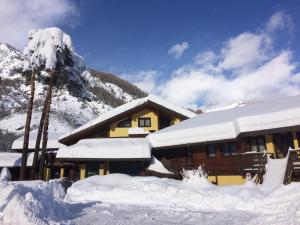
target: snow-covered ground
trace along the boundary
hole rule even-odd
[[[285,224],[300,224],[300,183],[294,183],[285,186],[273,183],[274,189],[267,190],[255,185],[250,181],[240,186],[215,186],[211,184],[203,177],[189,173],[189,178],[181,181],[151,177],[132,177],[120,174],[113,174],[105,176],[95,176],[76,182],[70,187],[65,196],[59,180],[47,182],[38,181],[30,182],[0,182],[0,224],[105,224],[217,224]]]

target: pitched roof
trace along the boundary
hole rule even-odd
[[[100,124],[103,124],[104,122],[121,114],[129,111],[137,107],[147,103],[153,103],[158,105],[164,108],[166,108],[187,118],[191,118],[195,116],[196,115],[195,113],[191,111],[175,105],[164,100],[158,97],[153,95],[152,95],[147,96],[147,97],[134,100],[128,103],[122,105],[118,107],[114,108],[106,113],[102,114],[97,118],[78,128],[73,130],[72,132],[65,134],[60,137],[60,142],[64,139],[68,138],[77,134],[81,132],[83,132]]]
[[[20,167],[21,165],[21,161],[22,153],[18,153],[4,152],[0,152],[0,167]],[[28,153],[27,164],[27,166],[32,166],[33,159],[34,153]]]
[[[59,137],[63,134],[50,132],[49,134],[48,132],[48,137],[47,148],[50,149],[57,149],[64,146],[64,145],[58,142]],[[36,140],[37,134],[37,130],[34,130],[30,132],[29,140],[29,144],[28,148],[30,149],[34,149],[35,147]],[[19,149],[23,149],[24,136],[21,136],[13,142],[12,149],[17,150]],[[42,146],[42,142],[41,140],[40,147]]]
[[[214,141],[236,139],[240,134],[244,133],[296,126],[300,126],[300,96],[293,96],[291,97],[285,97],[274,100],[255,103],[231,109],[201,114],[195,117],[151,134],[147,136],[153,147],[159,147],[181,145]]]

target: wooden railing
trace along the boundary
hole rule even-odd
[[[190,170],[194,169],[195,167],[193,162],[191,158],[186,157],[184,158],[166,159],[163,158],[161,161],[166,168],[171,171],[181,172],[183,169]]]
[[[298,150],[289,150],[286,169],[283,183],[286,184],[290,184],[293,179],[294,178],[296,179],[297,175],[299,176],[300,174],[300,149],[296,149]],[[293,176],[294,174],[294,177]]]
[[[238,155],[239,159],[239,163],[240,171],[241,175],[245,176],[248,174],[252,175],[250,176],[252,177],[256,175],[256,177],[255,182],[261,184],[263,181],[263,176],[266,172],[267,156],[265,152],[247,152],[245,153],[241,153]]]

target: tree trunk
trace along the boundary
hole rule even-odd
[[[34,155],[33,160],[32,167],[30,175],[30,179],[32,180],[36,179],[36,174],[38,170],[38,156],[40,149],[40,145],[43,131],[45,116],[47,110],[48,104],[47,98],[48,99],[51,97],[48,95],[52,94],[49,90],[46,95],[43,107],[42,114],[40,120],[38,131],[36,139],[35,147],[34,151]]]
[[[45,154],[47,146],[48,136],[49,117],[51,105],[52,95],[53,88],[55,80],[55,71],[51,71],[50,74],[50,81],[47,93],[47,98],[45,99],[47,107],[46,106],[45,117],[43,123],[43,137],[41,153],[40,160],[38,176],[38,179],[43,179],[44,170],[45,160]]]
[[[26,171],[27,161],[27,157],[29,142],[30,129],[32,114],[33,109],[33,105],[35,90],[35,80],[36,76],[35,71],[32,71],[31,82],[31,93],[28,105],[26,121],[25,128],[24,136],[23,149],[21,162],[21,166],[19,180],[23,180],[26,179]]]

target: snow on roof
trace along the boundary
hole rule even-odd
[[[1,152],[0,152],[0,167],[20,167],[21,165],[21,160],[22,154],[20,153]],[[29,153],[28,156],[27,162],[27,166],[31,166],[33,161],[33,157],[34,153]]]
[[[56,158],[71,159],[151,159],[151,146],[147,139],[141,138],[106,138],[102,139],[98,138],[99,139],[84,139],[73,145],[68,147],[60,148],[57,153]]]
[[[66,34],[60,29],[55,27],[50,28],[34,30],[30,30],[28,34],[29,38],[28,44],[25,48],[23,52],[25,56],[29,59],[31,65],[24,65],[25,69],[28,69],[25,67],[36,67],[45,66],[46,69],[52,69],[56,67],[57,57],[56,52],[63,50],[67,47],[71,51],[73,51],[72,42],[70,36]]]
[[[58,142],[58,140],[61,135],[60,133],[54,133],[50,132],[49,134],[48,132],[48,137],[47,148],[50,149],[56,149],[66,146]],[[35,131],[30,132],[29,143],[29,149],[34,149],[35,147],[36,140],[37,134],[37,130],[33,130]],[[23,146],[24,136],[21,136],[13,142],[12,149],[23,149]],[[42,146],[42,140],[40,146],[41,148]]]
[[[165,174],[174,174],[174,173],[165,168],[163,164],[157,159],[153,156],[152,156],[150,164],[147,168],[149,170]]]
[[[285,97],[270,101],[260,102],[249,104],[242,107],[219,111],[201,114],[193,118],[151,134],[147,137],[150,141],[153,147],[171,146],[185,144],[207,142],[211,141],[235,139],[239,134],[247,132],[257,131],[280,128],[300,125],[300,96],[293,96],[291,97]]]
[[[129,128],[128,130],[128,134],[131,135],[143,135],[151,133],[149,131],[145,131],[144,128],[136,127],[134,128]]]
[[[159,97],[152,95],[147,96],[147,97],[134,100],[128,103],[122,105],[118,107],[114,108],[108,112],[100,115],[97,119],[91,121],[84,125],[74,130],[70,133],[64,135],[59,138],[62,139],[74,134],[80,132],[89,128],[93,126],[101,123],[120,114],[128,111],[136,107],[146,103],[148,102],[152,102],[162,106],[180,114],[188,118],[191,118],[197,115],[194,112],[172,104],[159,98]]]

